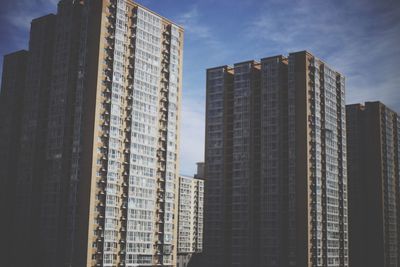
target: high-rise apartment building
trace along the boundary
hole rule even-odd
[[[130,0],[60,0],[57,15],[48,15],[32,21],[26,71],[20,70],[19,83],[25,77],[23,100],[18,109],[21,113],[20,136],[18,143],[17,166],[12,175],[1,177],[2,181],[15,181],[15,186],[9,189],[15,197],[14,227],[10,228],[12,239],[10,245],[13,249],[13,257],[8,256],[1,257],[11,261],[9,266],[75,266],[175,266],[177,254],[177,218],[178,194],[174,191],[179,182],[179,130],[182,76],[183,29],[169,20]],[[3,77],[7,77],[9,67],[5,64]],[[2,92],[7,85],[3,81]]]
[[[17,162],[19,147],[20,132],[22,112],[20,108],[22,104],[25,85],[25,77],[27,61],[27,51],[23,50],[10,54],[4,56],[3,72],[2,79],[2,85],[0,95],[0,116],[1,120],[0,129],[0,211],[3,218],[0,223],[0,231],[3,241],[0,250],[7,255],[11,255],[12,251],[10,245],[13,237],[9,230],[14,224],[13,219],[14,212],[15,196],[10,189],[16,186],[16,179],[5,179],[8,177],[14,177],[17,166]]]
[[[193,177],[185,176],[181,175],[179,183],[179,203],[178,226],[178,258],[177,267],[186,267],[190,266],[189,263],[193,263],[195,255],[201,253],[203,248],[203,229],[204,185],[204,178],[200,172]],[[201,164],[200,169],[201,171]]]
[[[348,155],[349,199],[349,233],[350,243],[349,252],[350,266],[364,266],[368,267],[377,266],[387,267],[400,266],[400,180],[399,176],[400,160],[400,116],[380,102],[368,102],[364,105],[360,104],[349,105],[346,107],[347,125]]]
[[[281,56],[265,58],[260,62],[248,61],[229,66],[207,69],[206,139],[205,162],[205,175],[207,179],[205,194],[205,229],[204,252],[207,266],[245,267],[268,266],[348,266],[347,193],[345,110],[345,78],[326,64],[306,51],[289,54],[288,58]]]

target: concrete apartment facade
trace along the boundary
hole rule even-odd
[[[203,219],[204,209],[203,211],[204,203],[204,177],[199,175],[203,172],[198,172],[194,177],[184,176],[180,176],[179,189],[178,241],[178,256],[177,267],[184,267],[193,266],[195,259],[202,252],[203,246]]]
[[[400,145],[400,116],[380,102],[368,102],[364,105],[360,104],[347,105],[346,109],[347,115],[348,159],[349,195],[350,266],[377,266],[388,267],[400,265],[400,183],[399,177],[400,157],[399,151]]]
[[[252,266],[348,266],[347,193],[345,110],[345,83],[343,75],[333,70],[325,63],[308,52],[290,53],[288,58],[281,56],[265,58],[260,62],[248,61],[229,66],[207,69],[206,139],[205,158],[205,175],[207,179],[205,194],[205,215],[204,266]]]
[[[16,185],[9,190],[15,195],[14,224],[11,228],[12,266],[176,266],[177,252],[177,217],[178,195],[175,190],[179,183],[179,135],[182,75],[183,29],[169,20],[132,1],[124,0],[61,0],[58,5],[57,15],[48,15],[32,21],[26,72],[21,69],[20,77],[26,79],[22,102],[18,160],[18,167],[12,176],[1,177],[2,182],[16,179]],[[4,74],[10,68],[5,63]],[[19,90],[16,84],[12,90]],[[25,250],[24,257],[19,256]]]

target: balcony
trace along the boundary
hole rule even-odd
[[[114,10],[110,10],[110,12],[107,17],[110,19],[115,20],[115,13],[114,15],[115,11],[115,8]]]
[[[113,2],[111,2],[110,6],[109,4],[109,9],[111,9],[115,10],[116,8],[116,4]]]
[[[112,56],[108,56],[104,59],[108,62],[106,63],[112,63],[113,61],[113,57]]]
[[[108,30],[110,31],[114,31],[115,28],[114,23],[109,23],[107,26]]]
[[[108,66],[105,68],[105,72],[112,74],[112,68]]]
[[[110,45],[106,47],[106,51],[109,52],[113,52],[114,50],[113,45]]]
[[[162,134],[163,135],[160,135],[159,139],[163,141],[166,141],[166,135]]]
[[[109,98],[105,98],[103,102],[103,103],[107,104],[111,104],[111,99]]]
[[[161,165],[158,165],[158,171],[162,172],[165,171],[165,167]]]
[[[111,92],[111,91],[108,87],[104,87],[103,93],[108,94],[112,93]]]
[[[134,49],[134,46],[132,43],[135,41],[136,37],[136,34],[132,33],[129,37],[129,38],[131,41],[132,42],[131,44],[133,47],[132,48],[128,47],[131,49]]]

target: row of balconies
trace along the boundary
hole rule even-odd
[[[169,62],[169,57],[167,55],[163,55],[162,62],[164,64],[168,64]]]
[[[165,165],[166,153],[167,128],[168,114],[167,115],[168,107],[168,100],[167,96],[168,90],[168,80],[169,70],[167,69],[167,65],[169,61],[169,50],[167,46],[169,45],[168,40],[164,39],[163,59],[162,60],[163,64],[162,68],[161,89],[162,94],[160,100],[160,108],[161,116],[159,126],[159,148],[157,151],[157,155],[159,162],[157,170],[157,175],[158,179],[157,184],[158,187],[157,192],[157,221],[158,230],[156,234],[158,236],[157,238],[155,254],[155,262],[157,266],[165,266],[163,256],[165,254],[163,250],[163,246],[164,218],[165,194],[164,190],[165,184],[165,177],[164,179],[166,169]],[[168,31],[165,35],[169,35]]]
[[[127,97],[127,105],[125,109],[128,115],[125,120],[126,121],[125,140],[124,138],[125,148],[123,151],[125,159],[123,163],[123,171],[124,181],[122,184],[123,188],[123,198],[127,198],[129,188],[128,183],[129,178],[130,154],[131,132],[130,121],[132,120],[131,116],[132,104],[132,93],[133,89],[132,82],[133,77],[130,71],[127,79],[131,80],[130,85],[127,89],[128,96]],[[131,53],[130,59],[130,65],[128,66],[129,70],[133,70],[134,65],[134,61],[132,62],[133,58]],[[127,229],[127,220],[123,220],[121,223],[121,229]],[[127,204],[125,204],[122,211],[123,215],[127,217]]]

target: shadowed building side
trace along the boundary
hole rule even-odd
[[[41,232],[39,219],[42,207],[41,191],[42,193],[41,181],[45,174],[44,169],[46,163],[45,158],[45,140],[47,133],[48,102],[51,85],[53,52],[54,46],[54,36],[56,16],[51,14],[40,18],[34,19],[31,24],[31,28],[29,46],[29,51],[24,99],[23,104],[21,108],[23,112],[21,124],[21,131],[19,147],[18,169],[16,175],[15,223],[13,228],[15,237],[15,252],[18,256],[21,250],[27,252],[26,257],[15,257],[15,266],[29,266],[30,263],[41,264],[44,255],[43,244],[40,240],[39,233]]]
[[[0,221],[1,234],[3,241],[0,247],[1,253],[1,258],[6,259],[11,258],[14,253],[14,235],[12,230],[14,224],[16,181],[16,172],[18,168],[19,145],[22,114],[23,99],[25,92],[26,71],[28,56],[28,52],[24,50],[3,56],[4,61],[0,97],[0,119],[1,123],[0,128],[0,210],[3,219]]]
[[[387,267],[400,265],[399,242],[400,238],[399,225],[399,170],[400,120],[399,115],[380,102],[368,102],[364,104],[347,105],[347,134],[349,147],[348,151],[349,187],[349,222],[350,244],[350,266],[380,266]]]

